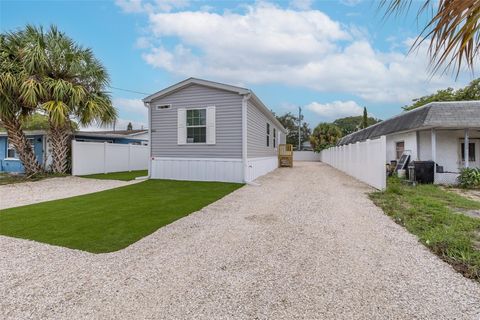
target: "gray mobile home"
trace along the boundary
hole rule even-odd
[[[151,178],[164,179],[239,182],[248,182],[277,168],[277,155],[278,145],[286,142],[286,131],[273,114],[250,89],[200,79],[190,78],[147,97],[143,100],[149,111],[151,161],[149,174]]]

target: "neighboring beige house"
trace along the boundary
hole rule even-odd
[[[435,183],[454,184],[461,168],[468,167],[480,167],[480,101],[457,101],[455,102],[433,102],[419,108],[403,113],[374,125],[346,136],[340,140],[339,145],[345,145],[376,138],[386,135],[386,161],[398,160],[403,153],[409,153],[412,160],[430,160],[436,162]]]

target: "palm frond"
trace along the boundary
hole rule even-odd
[[[451,69],[455,72],[457,77],[464,66],[473,71],[476,60],[478,56],[480,45],[480,26],[478,21],[480,17],[480,0],[438,0],[438,5],[428,23],[423,29],[412,46],[411,51],[419,47],[422,43],[426,41],[430,42],[428,50],[431,62],[430,66],[434,74],[442,69],[446,71]],[[385,9],[385,17],[395,13],[401,13],[409,10],[413,0],[382,0],[379,6]],[[428,0],[424,0],[418,11],[418,15],[424,13],[428,8],[432,8],[434,1]]]

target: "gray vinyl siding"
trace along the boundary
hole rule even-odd
[[[279,128],[273,124],[271,120],[269,120],[267,116],[249,100],[248,102],[247,115],[247,158],[267,157],[276,156],[277,154],[279,141],[278,136]],[[274,127],[277,133],[277,141],[276,148],[273,148],[273,129]],[[267,123],[270,123],[270,142],[267,148]],[[282,131],[281,136],[281,140],[284,140],[284,134]]]
[[[162,98],[152,101],[151,121],[152,135],[151,142],[152,156],[157,157],[206,158],[236,158],[240,159],[242,156],[242,96],[236,93],[228,92],[223,90],[211,88],[194,84]],[[213,104],[216,108],[216,145],[195,144],[177,145],[177,108],[194,108],[212,106]],[[156,110],[155,106],[171,103],[171,109]]]

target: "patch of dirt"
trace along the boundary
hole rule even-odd
[[[454,212],[462,214],[473,218],[477,218],[480,219],[480,210],[468,210],[460,208],[453,208]]]
[[[448,191],[453,192],[459,195],[472,200],[480,202],[480,190],[476,189],[469,189],[451,188],[444,188],[444,190]]]

